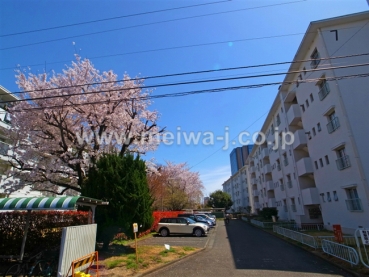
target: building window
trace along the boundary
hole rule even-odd
[[[336,191],[333,191],[333,197],[334,201],[338,201],[338,196]]]
[[[293,198],[291,198],[291,208],[292,212],[296,212],[296,210],[295,199]]]
[[[281,113],[283,113],[283,107],[281,107]]]
[[[305,107],[302,103],[302,105],[300,105],[303,112],[305,112]]]
[[[318,165],[317,161],[314,161],[315,167],[317,169],[318,169]]]
[[[303,70],[304,75],[306,75],[306,67],[304,67]]]
[[[275,130],[274,129],[274,125],[272,123],[271,128],[271,134],[274,135]]]
[[[277,127],[278,126],[279,126],[281,122],[279,114],[278,114],[276,118]]]
[[[343,147],[337,150],[336,149],[337,158],[336,162],[338,170],[342,170],[351,166],[350,162],[349,157],[345,152],[345,147]]]
[[[358,196],[358,194],[356,188],[348,188],[350,189],[346,189],[347,196],[346,205],[348,210],[351,211],[362,211],[362,205],[361,200]]]
[[[338,117],[336,115],[335,111],[334,111],[330,113],[327,118],[328,118],[328,123],[327,125],[328,133],[332,133],[340,127],[340,123]]]
[[[327,192],[327,201],[330,202],[331,202],[331,199],[330,192]]]
[[[327,166],[330,162],[329,163],[329,158],[326,154],[325,159],[325,160]]]
[[[313,135],[316,136],[315,126],[314,128],[313,126],[312,131]]]
[[[314,100],[313,94],[310,94],[310,102],[313,102]]]
[[[312,60],[310,64],[311,68],[316,69],[320,62],[320,56],[318,51],[317,48],[315,48],[310,57]]]
[[[319,98],[321,101],[329,94],[330,90],[329,86],[326,80],[324,79],[318,83],[319,91],[318,96],[319,94]]]
[[[321,130],[321,124],[319,123],[318,122],[317,127],[318,132],[322,131]]]
[[[296,84],[296,87],[299,87],[299,84],[302,79],[301,73],[298,77]]]
[[[284,154],[283,155],[283,160],[284,166],[287,166],[288,165],[288,161],[286,153]]]
[[[290,175],[286,175],[287,179],[287,183],[286,183],[288,188],[292,188],[292,184],[291,177]]]
[[[321,158],[319,159],[320,167],[324,167],[323,160]]]
[[[320,195],[322,199],[322,202],[325,202],[325,198],[324,193],[321,193]]]
[[[280,161],[281,160],[277,159],[276,162],[277,165],[276,166],[278,171],[282,170],[281,169]]]
[[[310,107],[309,106],[309,102],[307,98],[305,102],[306,104],[306,108]]]

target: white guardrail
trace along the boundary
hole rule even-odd
[[[309,246],[315,249],[317,248],[317,244],[315,238],[312,236],[301,233],[288,229],[278,226],[274,225],[273,227],[273,231],[279,234],[301,243]]]
[[[359,257],[357,252],[354,248],[341,244],[331,241],[323,239],[321,242],[322,242],[322,250],[326,253],[346,261],[350,263],[352,265],[358,265],[359,261]]]

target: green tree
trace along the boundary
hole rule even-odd
[[[228,193],[221,191],[223,190],[217,190],[209,195],[209,200],[207,205],[210,207],[219,208],[225,208],[225,210],[228,210],[233,204],[233,200],[232,202],[231,197]]]
[[[146,169],[145,162],[138,156],[134,157],[128,154],[123,156],[112,154],[104,154],[97,162],[96,167],[90,168],[87,179],[82,186],[82,195],[98,199],[109,201],[109,205],[96,208],[95,220],[98,225],[98,237],[102,239],[104,243],[104,248],[108,247],[109,243],[113,238],[113,236],[121,230],[129,237],[133,237],[133,232],[132,223],[138,223],[139,231],[145,231],[151,228],[153,222],[152,205],[153,201],[149,189],[146,176]]]

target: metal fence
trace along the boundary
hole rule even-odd
[[[342,244],[347,245],[345,246],[350,246],[355,247],[356,245],[355,237],[353,236],[343,236],[343,240]],[[326,240],[330,241],[335,242],[335,237],[333,236],[316,236],[316,241],[319,248],[321,248],[322,242],[322,240]]]
[[[309,246],[315,249],[317,248],[317,244],[315,238],[312,236],[297,232],[290,229],[284,228],[276,225],[274,226],[273,227],[273,231],[279,234],[301,243]]]
[[[324,239],[321,242],[322,250],[326,253],[346,261],[350,263],[352,265],[357,265],[359,262],[359,257],[357,251],[353,248],[348,246]]]

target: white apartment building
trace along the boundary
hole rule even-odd
[[[11,143],[6,135],[5,130],[10,128],[11,120],[7,111],[6,110],[6,104],[0,104],[0,194],[5,192],[1,187],[4,182],[5,174],[9,168],[10,170],[10,165],[7,161],[8,158],[3,155],[8,154],[11,150]],[[13,197],[32,196],[40,196],[41,194],[40,192],[32,191],[29,186],[23,189],[16,191],[10,195]],[[19,99],[5,88],[0,85],[0,101],[11,101]]]
[[[228,193],[231,197],[233,204],[230,209],[235,212],[246,212],[246,206],[250,206],[249,197],[249,191],[247,175],[246,171],[246,167],[244,166],[237,172],[233,175],[226,181],[222,184],[223,188],[223,192]]]
[[[332,229],[332,224],[340,224],[344,232],[351,233],[359,226],[369,227],[369,121],[369,12],[358,13],[319,21],[311,22],[300,45],[283,83],[279,88],[278,93],[267,117],[260,131],[265,135],[266,141],[261,135],[259,145],[255,145],[246,162],[246,169],[249,186],[250,202],[254,213],[265,207],[277,207],[280,219],[295,220],[297,224],[312,223],[323,223],[327,229]],[[290,145],[287,131],[293,134],[294,142]],[[289,143],[286,147],[280,146],[284,140]]]

